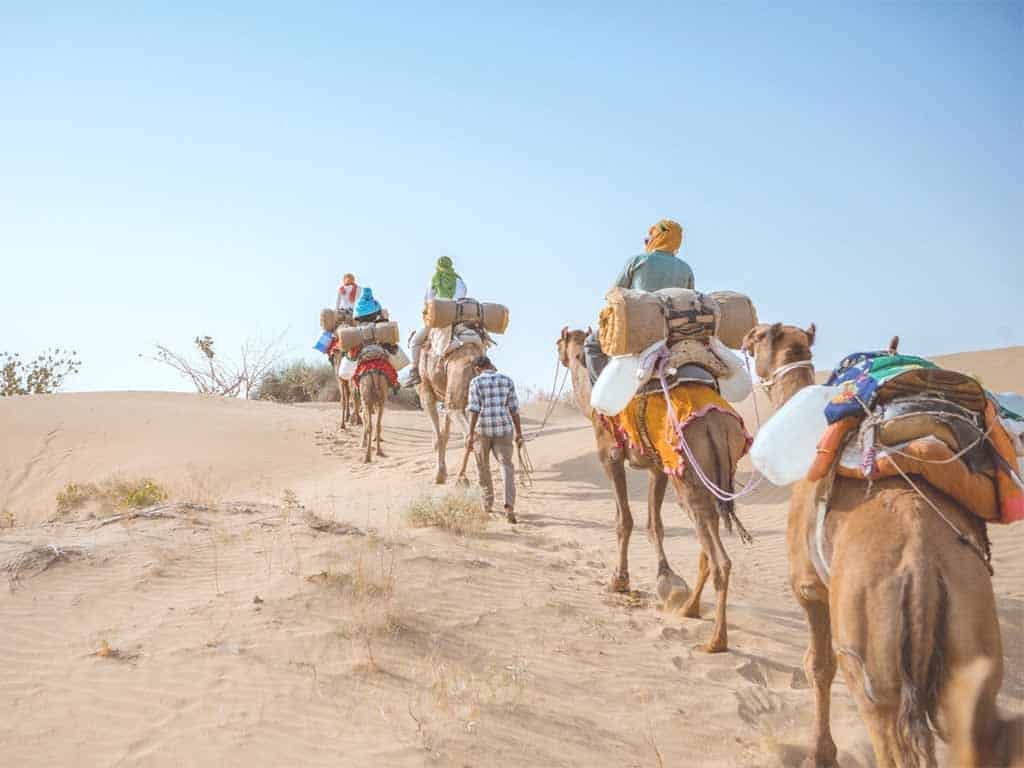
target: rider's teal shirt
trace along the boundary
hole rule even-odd
[[[635,256],[629,261],[616,281],[615,286],[646,291],[654,291],[670,287],[694,289],[694,274],[688,264],[671,253],[663,251],[656,251]]]

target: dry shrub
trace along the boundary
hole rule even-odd
[[[306,402],[328,402],[341,399],[333,366],[328,361],[315,364],[304,361],[296,361],[267,372],[263,375],[250,396],[256,399],[287,403]]]
[[[111,478],[99,484],[91,483],[69,483],[55,496],[58,514],[65,514],[75,511],[92,502],[98,503],[104,511],[145,508],[159,503],[169,498],[166,490],[150,478],[127,479],[119,478]]]
[[[45,351],[27,363],[23,362],[18,353],[0,352],[0,396],[6,396],[36,394],[50,394],[58,391],[67,377],[73,375],[79,371],[81,363],[75,351],[61,348],[53,348]]]
[[[379,539],[371,538],[352,547],[349,555],[339,566],[312,577],[311,581],[319,582],[338,591],[345,604],[343,623],[339,630],[340,634],[351,641],[362,655],[362,665],[370,671],[376,671],[378,667],[373,648],[374,640],[383,635],[394,634],[401,628],[400,617],[401,612],[397,587],[397,556],[394,547]]]
[[[488,515],[476,493],[459,489],[450,489],[440,496],[423,495],[412,501],[403,513],[406,521],[411,527],[435,527],[460,536],[471,536],[480,534],[488,525]]]

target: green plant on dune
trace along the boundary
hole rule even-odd
[[[81,364],[76,351],[60,348],[52,348],[46,350],[30,361],[26,362],[22,361],[18,353],[0,352],[0,396],[39,394],[50,394],[58,391],[66,378],[78,372]]]
[[[99,484],[69,482],[56,496],[57,513],[65,514],[79,509],[89,502],[96,502],[110,509],[137,509],[152,506],[166,500],[168,496],[167,491],[150,478],[141,478],[130,480],[115,478]]]

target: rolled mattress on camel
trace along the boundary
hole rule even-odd
[[[503,334],[509,325],[509,308],[503,305],[489,302],[479,302],[472,299],[451,300],[434,298],[427,301],[423,313],[424,323],[429,328],[446,328],[458,323],[465,323],[471,325],[482,325],[484,329],[490,333]]]
[[[325,308],[320,311],[320,325],[323,331],[334,332],[339,323],[338,313],[333,309]]]
[[[707,295],[716,303],[718,310],[718,324],[715,335],[729,348],[739,349],[745,336],[758,322],[756,310],[750,298],[743,294],[732,291],[716,291]]]
[[[398,323],[393,321],[377,323],[369,323],[348,327],[337,328],[336,334],[339,340],[339,347],[342,351],[369,343],[386,344],[398,344],[400,339]]]
[[[640,353],[658,341],[667,340],[672,343],[686,339],[706,342],[714,333],[717,320],[717,305],[701,293],[689,289],[671,288],[650,292],[616,287],[606,294],[606,307],[601,311],[599,319],[599,340],[603,352],[611,356]]]

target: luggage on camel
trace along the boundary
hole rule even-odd
[[[715,291],[707,295],[718,305],[718,323],[716,335],[728,348],[739,349],[746,334],[758,324],[758,320],[756,310],[750,298],[743,294],[731,291]]]
[[[369,343],[388,344],[398,344],[400,340],[398,322],[388,321],[387,322],[369,323],[343,327],[337,329],[336,334],[339,340],[338,348],[343,350]]]
[[[615,287],[606,296],[607,306],[600,312],[599,337],[602,350],[606,355],[636,354],[657,341],[667,339],[670,347],[674,347],[676,342],[686,340],[707,341],[715,335],[728,347],[739,348],[744,336],[757,322],[756,312],[749,298],[736,292],[723,291],[705,295],[693,290],[673,288],[650,292]]]
[[[762,427],[750,455],[756,468],[777,485],[803,478],[813,481],[837,475],[869,480],[916,474],[976,515],[990,522],[1009,523],[1024,519],[1024,484],[1015,431],[1024,432],[1024,422],[970,376],[941,368],[922,358],[885,352],[851,354],[835,369],[826,386],[811,386],[800,391]]]
[[[338,326],[340,321],[339,314],[335,309],[325,308],[320,311],[320,326],[324,332],[334,332]]]
[[[505,306],[497,303],[481,302],[470,299],[453,300],[434,298],[426,301],[423,314],[424,324],[430,329],[443,328],[458,324],[463,324],[477,327],[481,326],[489,333],[503,334],[507,329],[509,321],[509,309]]]

